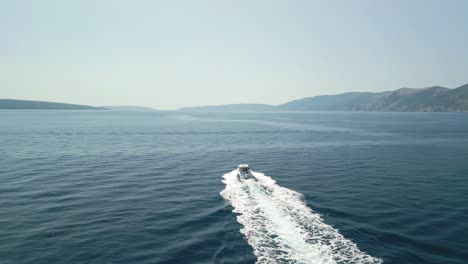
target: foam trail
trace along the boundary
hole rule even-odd
[[[233,212],[238,213],[237,220],[244,227],[240,230],[245,236],[249,244],[253,247],[254,253],[257,257],[257,263],[335,263],[339,264],[346,263],[383,263],[380,259],[372,257],[358,249],[357,245],[345,238],[334,228],[324,223],[320,216],[307,207],[301,194],[286,188],[277,185],[275,181],[262,173],[252,172],[257,181],[250,179],[240,182],[237,178],[237,169],[223,176],[226,187],[220,194],[224,198],[229,201],[234,208]]]

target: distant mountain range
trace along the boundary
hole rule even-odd
[[[21,100],[9,99],[0,99],[0,109],[50,109],[73,110],[104,110],[127,111],[158,111],[152,108],[139,106],[104,106],[98,107],[83,105],[62,103],[42,101]]]
[[[180,111],[242,111],[246,112],[257,111],[371,111],[404,112],[468,112],[468,83],[457,88],[453,89],[437,86],[417,89],[411,88],[401,88],[397,90],[376,93],[368,92],[352,92],[335,95],[328,95],[309,97],[274,106],[261,104],[238,104],[179,108]]]
[[[106,108],[100,107],[87,106],[85,105],[71,104],[51,102],[41,101],[20,100],[8,99],[0,99],[0,109],[51,109],[74,110],[107,110]]]
[[[376,93],[368,92],[352,92],[335,95],[328,95],[308,97],[278,105],[256,104],[233,104],[213,106],[187,107],[178,109],[178,111],[195,112],[257,112],[280,111],[372,111],[395,112],[468,112],[468,83],[457,88],[453,89],[437,86],[416,89],[412,88],[401,88],[394,91],[389,91]],[[82,105],[50,102],[4,99],[0,99],[0,109],[73,109],[135,111],[157,111],[155,109],[137,106],[111,106],[97,107]]]

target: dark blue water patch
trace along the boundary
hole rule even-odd
[[[224,188],[220,177],[240,163],[249,162],[256,171],[266,172],[281,186],[303,193],[308,206],[322,215],[324,222],[340,230],[341,234],[356,243],[360,249],[389,263],[466,263],[468,259],[466,218],[468,199],[468,123],[467,114],[399,113],[325,113],[221,114],[137,113],[78,111],[0,111],[0,259],[7,263],[255,263],[256,258],[240,231],[241,227],[231,207],[219,194]]]

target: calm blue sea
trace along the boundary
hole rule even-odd
[[[468,262],[468,113],[361,113],[339,112],[283,113],[212,113],[16,110],[1,110],[0,115],[0,263],[97,263],[381,263],[428,263],[463,264]],[[240,162],[250,164],[259,181],[238,182],[233,171]]]

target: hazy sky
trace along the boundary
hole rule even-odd
[[[264,103],[277,104],[302,97],[351,91],[379,91],[396,89],[402,87],[422,87],[436,85],[456,87],[468,82],[468,0],[415,1],[405,0],[380,1],[376,0],[311,1],[199,0],[176,1],[60,0],[0,0],[0,98],[43,100],[96,105],[139,105],[171,110],[183,106],[235,103]]]

